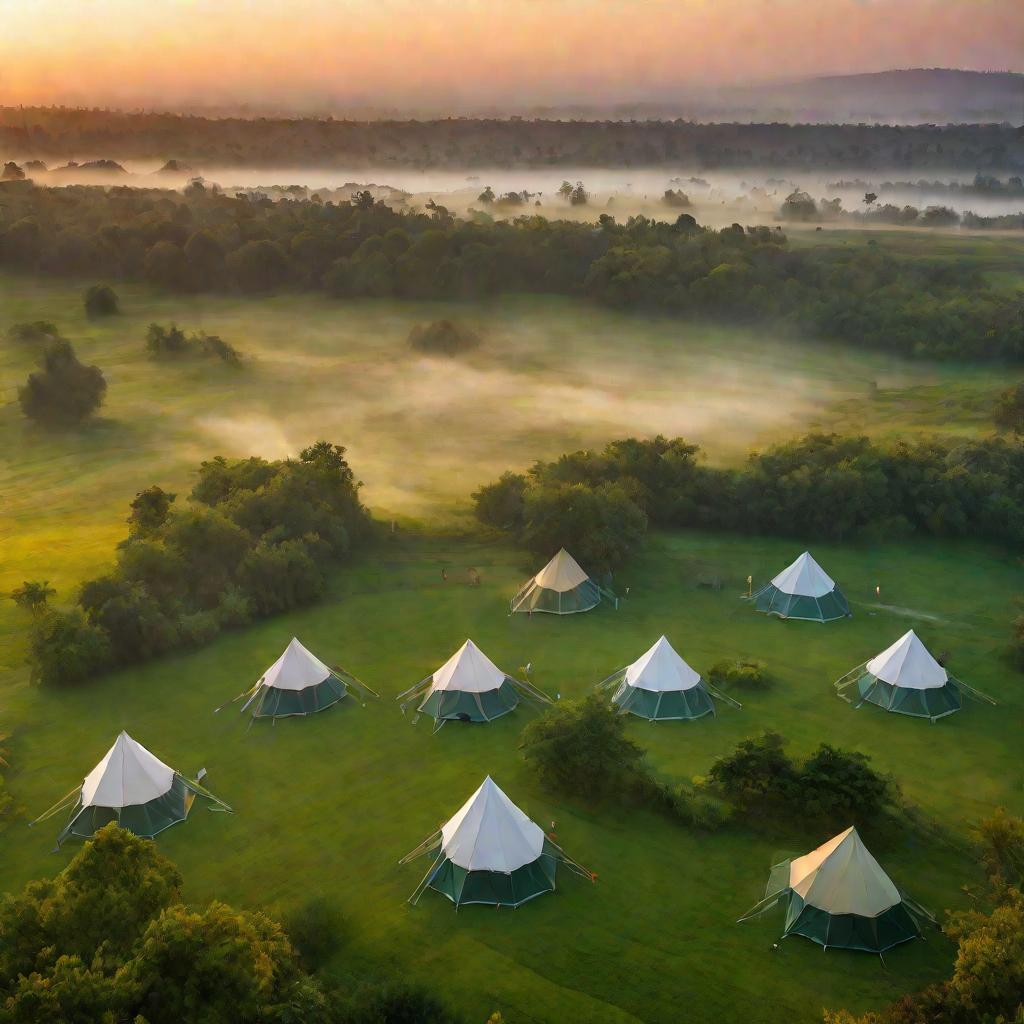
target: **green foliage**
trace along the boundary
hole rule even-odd
[[[773,685],[774,679],[764,662],[747,659],[726,659],[716,663],[707,671],[707,677],[710,683],[724,691],[734,688],[758,691],[766,690]]]
[[[520,747],[527,762],[543,785],[555,791],[589,800],[601,800],[620,793],[628,780],[640,770],[644,755],[643,749],[627,737],[624,717],[617,714],[606,700],[596,694],[579,700],[560,702],[526,725],[521,736]]]
[[[147,351],[154,357],[176,357],[190,355],[205,355],[217,358],[226,364],[236,368],[241,366],[241,356],[235,348],[217,335],[208,335],[203,332],[188,335],[174,323],[166,326],[151,323],[147,331],[146,340]]]
[[[770,730],[758,737],[741,741],[733,752],[717,759],[707,775],[710,788],[747,815],[762,817],[785,817],[843,827],[851,823],[866,824],[877,820],[899,795],[893,780],[874,771],[867,756],[859,752],[842,751],[824,743],[802,762],[793,762],[785,751],[783,738]]]
[[[1012,544],[1024,543],[1024,445],[996,438],[974,441],[928,439],[914,443],[877,444],[864,437],[813,434],[751,455],[739,469],[701,466],[698,448],[680,439],[625,440],[613,442],[600,451],[583,450],[532,466],[522,493],[524,517],[511,519],[507,528],[525,545],[540,551],[553,541],[577,550],[572,541],[595,545],[596,564],[611,564],[638,542],[647,520],[660,527],[708,527],[747,533],[843,540],[856,536],[925,534],[934,536],[982,538]],[[477,516],[490,525],[501,525],[490,510],[506,499],[514,509],[518,484],[513,476],[478,491]],[[601,535],[605,528],[621,531],[619,540]],[[615,486],[615,503],[598,500]]]
[[[166,523],[176,495],[165,491],[158,486],[154,485],[139,492],[130,504],[130,513],[128,519],[130,537],[150,537],[162,528]]]
[[[409,335],[408,342],[413,349],[422,353],[452,356],[474,349],[480,345],[480,338],[476,333],[465,326],[449,320],[438,320],[426,326],[420,325],[414,326]]]
[[[979,822],[975,830],[975,837],[982,851],[981,861],[990,885],[995,892],[1001,893],[1009,886],[1020,888],[1024,882],[1024,820],[1007,814],[1003,808],[997,808],[993,814]]]
[[[34,620],[29,635],[29,657],[33,681],[50,685],[73,685],[92,677],[110,665],[112,656],[110,641],[103,629],[89,621],[78,608],[67,612],[50,611]]]
[[[56,590],[49,586],[49,581],[25,581],[22,585],[11,592],[10,596],[17,606],[30,612],[35,616],[43,612],[46,608],[49,598],[56,594]]]
[[[170,214],[165,191],[32,188],[6,196],[6,217],[0,232],[0,264],[19,270],[41,267],[54,274],[102,273],[128,279],[147,279],[173,290],[233,289],[251,294],[288,286],[319,287],[338,296],[469,298],[516,292],[586,295],[603,304],[762,325],[771,322],[793,332],[911,356],[999,360],[1024,358],[1024,324],[1015,295],[995,288],[953,254],[904,255],[856,242],[792,250],[779,228],[731,226],[718,230],[702,229],[688,213],[669,223],[634,216],[621,224],[605,213],[597,225],[524,216],[505,221],[457,220],[433,203],[423,212],[391,209],[368,194],[328,203],[290,196],[288,203],[255,203],[202,188],[188,190]],[[799,191],[785,205],[796,219],[836,214],[831,202],[821,206]],[[908,212],[884,205],[857,216],[906,223]],[[559,194],[576,205],[587,202],[585,187],[565,182]],[[921,216],[925,223],[940,223],[947,215],[937,207]],[[509,193],[500,203],[522,203],[523,193]]]
[[[56,325],[49,321],[35,321],[15,324],[8,329],[7,336],[11,341],[27,344],[45,342],[57,339],[61,337],[60,333]]]
[[[517,532],[523,526],[527,477],[521,474],[506,471],[495,483],[483,486],[472,494],[475,517],[483,524],[511,532]]]
[[[118,296],[109,285],[93,285],[86,290],[83,296],[83,303],[86,314],[89,318],[97,318],[114,315],[120,313]]]
[[[150,1024],[180,1024],[188,1020],[211,1024],[328,1024],[327,1003],[315,984],[303,974],[294,950],[280,926],[262,913],[237,912],[218,902],[199,910],[187,908],[180,902],[181,876],[150,840],[142,840],[112,823],[99,831],[55,878],[29,883],[20,894],[6,897],[0,905],[0,1021],[9,1022],[55,1021],[70,1024],[143,1020]]]
[[[518,533],[518,540],[538,557],[546,557],[563,547],[573,552],[580,561],[593,569],[609,570],[620,565],[639,544],[647,527],[647,514],[637,505],[630,490],[621,483],[605,483],[593,488],[581,484],[553,483],[533,487],[526,492],[523,509],[523,521]]]
[[[1016,435],[1024,435],[1024,383],[1019,383],[1003,391],[998,397],[993,413],[993,421],[1000,430],[1011,432]]]
[[[47,341],[39,362],[40,369],[30,374],[25,385],[18,390],[18,397],[24,414],[29,418],[49,427],[69,427],[79,424],[91,415],[102,404],[107,384],[98,366],[86,366],[79,362],[70,343],[59,336]]]
[[[394,984],[377,988],[365,988],[358,993],[343,1017],[344,1024],[464,1024],[464,1018],[451,1010],[430,993],[420,987],[404,984]]]
[[[137,494],[130,507],[128,539],[119,546],[114,571],[81,585],[77,610],[41,614],[33,627],[30,656],[35,678],[45,684],[75,683],[113,665],[138,663],[180,648],[202,646],[221,630],[316,601],[324,590],[324,564],[344,558],[353,545],[369,539],[369,518],[358,497],[358,485],[340,447],[320,442],[302,451],[298,459],[274,462],[251,458],[234,462],[219,458],[203,463],[189,504],[174,507],[175,496],[154,485]]]

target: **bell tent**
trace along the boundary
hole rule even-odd
[[[865,846],[853,826],[807,854],[773,866],[765,898],[740,920],[746,920],[764,913],[783,901],[787,908],[783,937],[801,935],[827,948],[859,950],[881,954],[891,947],[921,936],[920,920],[935,924],[930,914],[901,893]]]
[[[164,763],[123,730],[104,757],[86,777],[80,786],[35,821],[42,821],[70,807],[70,818],[56,840],[58,848],[68,836],[87,840],[99,829],[111,821],[141,837],[152,838],[167,828],[186,819],[197,794],[211,800],[215,810],[230,811],[230,807],[215,797],[197,782],[186,778]]]
[[[809,553],[805,551],[794,562],[751,596],[758,611],[784,618],[824,622],[851,616],[850,608],[841,590]]]
[[[512,600],[510,607],[510,614],[518,612],[544,612],[556,614],[571,614],[592,609],[604,598],[618,608],[618,599],[612,592],[600,586],[587,575],[572,556],[563,547],[543,569],[523,585]]]
[[[426,888],[432,888],[448,898],[458,908],[465,904],[483,904],[514,908],[556,887],[556,872],[559,862],[591,881],[594,876],[568,857],[488,776],[477,790],[451,819],[399,863],[405,864],[430,852],[436,858],[408,901],[415,904]]]
[[[641,658],[610,676],[599,685],[600,689],[612,691],[611,701],[621,713],[629,713],[651,721],[668,720],[690,720],[716,713],[713,697],[724,700],[737,707],[742,705],[714,689],[672,648],[663,635]]]
[[[409,704],[419,700],[417,711],[430,715],[438,728],[446,721],[489,722],[513,710],[523,697],[551,704],[548,696],[527,682],[516,679],[497,667],[472,640],[468,640],[436,671],[399,696],[403,713]]]
[[[952,676],[931,654],[914,631],[910,630],[880,654],[841,677],[835,684],[838,695],[849,702],[847,691],[855,687],[857,696],[855,708],[866,702],[896,713],[936,720],[961,709],[964,694],[993,705],[995,701]]]
[[[293,637],[282,654],[266,671],[252,688],[233,700],[246,700],[241,709],[242,713],[251,707],[253,719],[311,715],[330,707],[345,698],[352,688],[376,696],[380,696],[353,676],[339,669],[329,667],[309,651],[297,638]]]

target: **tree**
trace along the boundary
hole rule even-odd
[[[224,249],[220,242],[207,229],[200,229],[190,236],[184,245],[184,255],[187,267],[188,282],[194,290],[208,290],[215,289],[223,283],[227,267]]]
[[[242,291],[254,293],[270,291],[286,283],[289,276],[289,257],[279,243],[266,239],[245,243],[228,257],[228,270],[232,279]]]
[[[522,527],[528,479],[522,474],[506,472],[496,482],[482,487],[471,495],[474,505],[474,513],[478,521],[501,530],[516,532]]]
[[[61,337],[47,341],[40,360],[40,370],[30,374],[26,383],[18,392],[19,401],[26,416],[44,425],[55,427],[65,427],[79,424],[92,414],[102,403],[107,385],[101,370],[96,366],[86,366],[79,362],[70,343]]]
[[[35,343],[51,341],[60,337],[60,333],[56,325],[49,321],[36,321],[14,324],[8,330],[7,335],[10,340],[21,343]]]
[[[866,192],[863,199],[863,202],[870,207],[870,206],[876,202],[878,197],[876,193],[870,192]]]
[[[589,201],[589,195],[581,181],[577,181],[569,196],[570,203],[574,206],[586,205]]]
[[[521,736],[520,747],[528,764],[543,785],[555,791],[592,800],[600,800],[619,792],[641,768],[644,751],[626,736],[625,719],[601,696],[593,694],[581,700],[560,702],[526,725]]]
[[[1001,393],[997,399],[993,414],[993,419],[999,430],[1010,431],[1017,435],[1024,435],[1024,381],[1012,386]]]
[[[478,201],[485,204],[492,204],[495,200],[495,193],[489,184],[478,197]]]
[[[137,493],[131,502],[128,520],[130,537],[144,537],[151,536],[160,530],[167,522],[172,504],[176,498],[175,494],[167,492],[158,486],[154,485]]]
[[[573,191],[573,185],[568,181],[564,179],[558,190],[558,194],[565,200],[569,200]]]
[[[112,288],[106,285],[93,285],[86,290],[83,296],[83,302],[86,314],[90,319],[119,314],[120,310],[118,297]]]
[[[143,272],[146,279],[154,285],[171,290],[181,290],[189,284],[190,279],[187,259],[182,247],[169,240],[162,240],[153,245],[146,253],[143,263]]]
[[[56,594],[56,590],[49,586],[48,581],[26,581],[12,592],[10,596],[17,606],[24,609],[36,616],[46,610],[48,599]]]
[[[2,172],[0,175],[0,180],[5,181],[11,181],[24,180],[26,176],[21,167],[13,161],[9,161],[4,164]]]
[[[799,221],[813,220],[818,214],[817,207],[812,197],[805,191],[796,189],[786,197],[780,210],[780,215],[784,220]]]
[[[88,622],[80,610],[74,609],[67,613],[48,610],[34,621],[30,632],[29,647],[33,681],[45,685],[71,685],[92,677],[112,664],[112,655],[109,640],[100,628]]]

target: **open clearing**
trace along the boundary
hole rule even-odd
[[[869,845],[898,883],[935,910],[969,905],[961,887],[980,883],[977,866],[962,845],[964,827],[997,805],[1024,812],[1020,680],[999,658],[1024,573],[1018,563],[980,547],[923,542],[869,547],[816,545],[815,554],[845,589],[856,617],[834,624],[786,623],[759,615],[737,597],[749,572],[760,581],[784,566],[800,549],[792,542],[690,533],[656,536],[616,585],[631,592],[620,607],[563,618],[506,616],[507,599],[530,568],[521,555],[501,545],[408,536],[401,531],[389,547],[336,576],[325,604],[223,638],[202,652],[118,674],[71,692],[41,692],[22,684],[7,688],[4,704],[18,813],[4,836],[4,887],[11,890],[66,863],[74,847],[50,856],[57,821],[30,830],[23,824],[81,780],[123,727],[183,772],[208,767],[210,788],[236,808],[236,815],[211,814],[198,803],[188,822],[161,835],[159,845],[184,871],[187,898],[284,908],[313,897],[335,903],[352,922],[352,939],[337,951],[331,970],[357,979],[384,961],[395,971],[429,983],[480,1021],[499,1006],[510,1021],[673,1022],[684,1005],[688,1021],[752,1020],[792,1024],[819,1020],[821,1006],[873,1007],[943,975],[954,948],[938,934],[889,952],[885,968],[872,956],[830,952],[796,938],[772,952],[782,913],[740,926],[733,922],[763,891],[769,865],[783,853],[810,849],[826,836],[752,833],[741,827],[703,836],[646,813],[592,808],[545,794],[533,784],[517,752],[518,731],[534,712],[524,707],[486,727],[449,725],[432,737],[429,720],[402,717],[392,697],[440,664],[468,635],[509,672],[532,660],[537,684],[564,697],[581,695],[616,667],[638,656],[662,631],[700,671],[724,656],[760,656],[780,676],[775,688],[698,723],[630,724],[663,777],[682,781],[704,773],[715,756],[764,726],[780,730],[802,754],[823,741],[868,753],[943,832],[934,838],[866,834]],[[426,864],[399,868],[396,861],[459,807],[488,771],[545,828],[553,818],[563,848],[600,875],[595,886],[562,872],[560,892],[509,912],[471,906],[459,911],[430,891],[415,909],[404,904]],[[998,709],[971,703],[936,725],[867,708],[855,711],[833,694],[832,681],[910,627],[949,657],[953,672],[1001,701]],[[212,708],[252,684],[294,633],[326,659],[341,662],[386,698],[365,708],[349,701],[316,717],[247,726],[235,707],[214,716]],[[870,609],[876,584],[901,613]],[[719,593],[695,587],[709,571],[723,577]],[[462,583],[468,564],[481,570],[481,588]],[[945,622],[907,619],[905,609],[918,609]]]

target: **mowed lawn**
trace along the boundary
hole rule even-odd
[[[762,728],[777,729],[804,755],[822,741],[861,751],[897,778],[906,796],[937,828],[931,839],[919,831],[866,837],[893,879],[934,911],[970,905],[963,888],[980,883],[978,866],[963,842],[969,824],[999,805],[1024,813],[1021,677],[1001,659],[1024,574],[1017,558],[978,546],[923,542],[870,546],[815,545],[814,554],[843,585],[856,617],[826,625],[765,619],[739,599],[747,575],[766,580],[802,550],[797,542],[691,533],[656,535],[616,581],[623,603],[577,616],[506,616],[507,601],[531,566],[521,553],[495,542],[419,537],[402,532],[335,578],[325,603],[224,637],[200,652],[114,675],[73,691],[42,692],[19,684],[7,688],[5,720],[17,814],[2,837],[2,888],[16,892],[28,879],[59,870],[73,855],[73,846],[51,855],[57,820],[29,830],[25,822],[67,792],[98,761],[122,727],[186,774],[207,767],[209,788],[235,807],[235,815],[210,813],[198,803],[189,819],[157,840],[184,873],[187,899],[285,910],[314,898],[337,906],[350,925],[329,969],[344,981],[395,973],[425,983],[479,1021],[499,1007],[509,1022],[813,1022],[824,1005],[864,1011],[937,979],[948,970],[954,947],[937,933],[878,957],[829,951],[796,937],[771,950],[782,926],[781,910],[742,926],[734,920],[761,896],[771,862],[829,838],[798,829],[756,833],[738,825],[711,835],[695,832],[643,811],[589,806],[539,790],[517,752],[520,730],[536,711],[524,707],[489,726],[448,725],[432,736],[429,721],[401,715],[393,697],[440,665],[468,635],[510,673],[530,660],[537,685],[564,698],[583,695],[612,670],[642,653],[663,632],[699,671],[720,658],[745,655],[764,659],[779,677],[772,691],[743,696],[744,709],[722,708],[714,720],[653,725],[633,720],[628,728],[664,779],[682,781],[704,774],[715,757]],[[431,891],[413,908],[405,903],[429,862],[399,868],[397,861],[458,808],[488,772],[545,829],[552,823],[565,850],[599,875],[595,885],[562,871],[559,891],[513,911],[453,906]],[[998,708],[975,704],[935,725],[869,708],[854,710],[833,695],[833,680],[914,626],[935,652],[947,651],[952,672],[1001,701]],[[215,715],[212,708],[251,685],[295,633],[324,659],[342,664],[384,694],[381,702],[347,702],[316,717],[247,726],[236,706]],[[469,565],[480,570],[481,587],[465,582]],[[724,581],[718,592],[697,586],[715,575]]]

